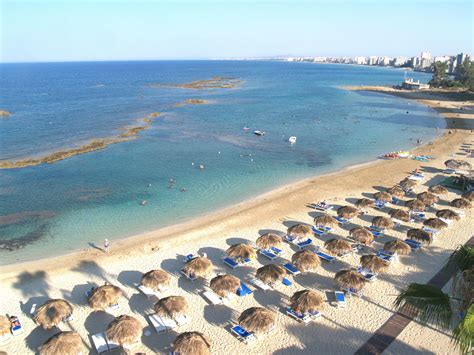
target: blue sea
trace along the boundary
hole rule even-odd
[[[285,184],[352,165],[373,160],[385,152],[413,148],[418,138],[427,141],[437,137],[445,121],[431,109],[399,98],[372,93],[345,91],[342,85],[393,85],[403,81],[404,73],[401,69],[270,61],[144,61],[140,62],[109,62],[0,64],[0,109],[11,111],[11,116],[0,119],[0,160],[13,160],[44,155],[56,150],[78,146],[91,139],[118,135],[122,127],[133,124],[135,120],[156,111],[163,113],[137,139],[109,146],[105,149],[75,156],[55,163],[0,171],[0,263],[5,264],[57,255],[88,247],[90,243],[102,243],[104,238],[118,239],[191,219],[247,199]],[[215,76],[232,77],[242,81],[238,87],[195,90],[155,84],[177,84],[211,78]],[[208,99],[211,104],[174,106],[186,99]],[[425,83],[430,77],[422,73],[409,73]],[[297,136],[297,143],[290,147],[289,136]],[[261,137],[252,134],[253,129],[267,132]]]

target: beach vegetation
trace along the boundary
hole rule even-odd
[[[433,73],[432,79],[429,82],[429,86],[437,88],[466,88],[467,90],[474,91],[474,66],[470,59],[466,58],[464,62],[460,65],[458,67],[454,76],[448,76],[448,64],[443,62],[436,62],[433,64],[431,69]]]

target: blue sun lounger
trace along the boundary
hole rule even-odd
[[[255,339],[255,337],[253,333],[249,332],[239,325],[236,325],[231,328],[231,332],[237,336],[237,338],[245,343],[247,343],[250,341]]]
[[[390,263],[395,261],[395,255],[391,254],[388,253],[382,250],[381,250],[377,252],[377,256],[381,259]]]
[[[381,200],[376,200],[374,206],[374,207],[378,209],[382,209],[386,206],[386,202],[380,201]]]
[[[335,257],[334,257],[330,255],[320,251],[316,251],[315,254],[321,259],[325,261],[331,262],[335,260]]]
[[[350,219],[347,219],[342,217],[336,216],[335,219],[341,224],[345,224],[350,222]]]
[[[283,285],[287,286],[291,286],[292,284],[291,280],[290,280],[285,277],[283,277],[282,282]]]
[[[301,273],[293,264],[288,262],[282,266],[291,274],[295,276]]]
[[[362,268],[364,267],[360,267],[357,269],[358,273],[359,273],[364,277],[366,281],[371,282],[377,280],[377,276],[369,270]]]
[[[320,226],[316,227],[314,225],[312,228],[313,233],[317,235],[321,236],[328,233],[332,231],[332,228],[328,227]]]
[[[398,205],[398,204],[400,201],[401,200],[395,197],[392,197],[392,204]]]
[[[346,306],[346,304],[344,292],[340,291],[334,291],[335,299],[337,307],[345,308]]]
[[[243,263],[240,263],[231,258],[227,257],[223,259],[223,261],[225,264],[233,269],[234,269],[243,265],[245,265],[251,262],[251,260],[249,259],[244,259]]]
[[[271,260],[273,260],[277,258],[279,256],[277,255],[271,251],[267,249],[260,249],[259,252],[262,255]]]
[[[303,314],[295,312],[293,309],[289,308],[287,308],[286,313],[288,315],[296,320],[305,324],[306,325],[310,322],[312,321],[312,317],[308,314]]]
[[[363,295],[362,291],[358,291],[352,288],[348,288],[350,289],[346,289],[342,290],[350,297],[352,297],[352,295],[354,295],[362,299]]]
[[[408,239],[406,239],[405,242],[406,243],[412,248],[412,250],[416,252],[417,251],[421,249],[422,245],[420,242],[414,240]]]
[[[310,245],[313,243],[312,239],[308,238],[307,240],[300,242],[296,243],[295,245],[300,249],[301,249]]]
[[[241,282],[240,285],[240,286],[237,290],[237,295],[241,297],[243,297],[252,294],[253,292],[245,283]]]
[[[272,246],[271,248],[270,246],[270,251],[274,253],[278,256],[280,256],[284,254],[284,251],[283,250],[278,248],[274,246]]]

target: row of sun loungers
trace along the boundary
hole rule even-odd
[[[285,236],[285,240],[289,243],[299,248],[300,249],[302,249],[312,244],[313,242],[314,241],[310,238],[307,239],[303,241],[299,241],[299,240],[293,237],[289,236]]]
[[[91,340],[98,354],[99,354],[110,351],[116,348],[120,347],[120,345],[109,340],[107,337],[105,332],[101,332],[93,335],[91,335]]]

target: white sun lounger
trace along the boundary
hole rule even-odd
[[[107,344],[105,331],[97,334],[91,335],[91,340],[93,344],[92,344],[98,354],[109,351],[109,348]]]
[[[215,293],[211,291],[204,291],[202,294],[204,298],[208,301],[213,305],[219,305],[224,304],[224,302],[223,298],[219,296]]]
[[[254,286],[264,291],[272,289],[273,288],[266,284],[262,281],[256,278],[249,278],[249,282]]]
[[[372,273],[371,271],[361,267],[360,266],[357,270],[365,279],[365,280],[369,282],[373,282],[377,280],[377,278],[376,274]]]
[[[32,305],[30,311],[30,316],[33,317],[35,316],[37,304],[35,303],[33,304]]]
[[[182,326],[188,323],[189,323],[190,320],[188,316],[184,314],[183,314],[175,317],[175,320],[178,326]]]
[[[139,284],[134,284],[137,289],[146,296],[150,299],[155,297],[158,298],[158,293],[143,285]]]
[[[287,308],[286,313],[288,315],[299,322],[303,323],[306,325],[310,323],[313,319],[312,318],[309,314],[305,314],[301,315],[298,314],[290,308]]]
[[[12,338],[12,334],[9,332],[7,333],[6,333],[0,336],[0,343],[5,343]]]
[[[182,275],[183,275],[188,279],[192,281],[194,281],[198,278],[196,276],[192,277],[190,276],[182,270],[180,271]]]
[[[157,333],[161,333],[166,332],[173,329],[177,327],[177,323],[173,320],[171,319],[163,318],[155,314],[148,315],[148,317],[151,324],[154,328]]]

